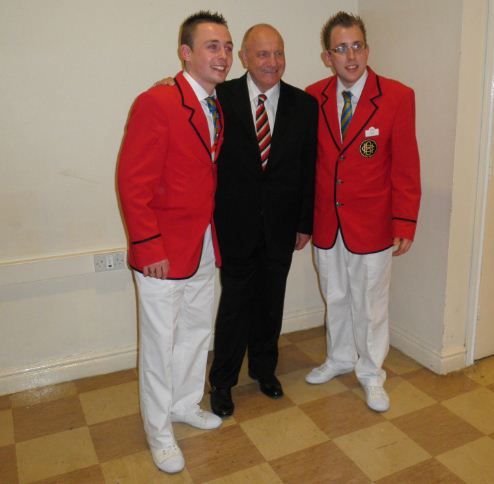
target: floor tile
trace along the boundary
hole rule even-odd
[[[270,465],[285,484],[298,484],[302,483],[306,484],[327,483],[343,483],[362,484],[371,482],[352,460],[345,455],[334,443],[328,441],[323,443],[288,455],[274,460],[270,461]]]
[[[438,456],[435,458],[456,474],[466,482],[473,484],[492,484],[494,477],[494,441],[488,437],[482,437],[482,438]]]
[[[486,388],[481,387],[476,390],[464,394],[443,402],[443,405],[457,415],[462,418],[485,434],[489,434],[494,432],[494,393]]]
[[[310,368],[319,366],[326,360],[327,356],[327,351],[325,338],[315,338],[317,339],[302,340],[294,345],[301,350],[311,358],[314,362],[313,366]]]
[[[430,397],[426,394],[400,377],[395,377],[386,381],[384,386],[390,398],[391,405],[389,411],[382,413],[383,417],[387,419],[392,419],[425,407],[435,404],[435,400]],[[361,387],[353,391],[365,402],[365,394]]]
[[[227,476],[209,481],[205,484],[243,484],[247,483],[258,484],[282,484],[282,482],[267,462],[232,474],[227,475]]]
[[[375,424],[384,421],[382,415],[367,408],[365,403],[351,391],[347,391],[314,401],[300,405],[300,407],[318,426],[321,430],[327,434],[331,439]]]
[[[138,386],[137,381],[135,381],[83,393],[82,392],[79,396],[86,419],[88,424],[93,424],[116,418],[133,414],[139,413],[139,405]]]
[[[264,462],[264,458],[238,424],[210,431],[202,435],[182,440],[180,446],[184,454],[187,468],[194,482],[201,483],[249,468]]]
[[[427,394],[432,398],[438,401],[442,401],[472,390],[480,386],[461,372],[457,372],[446,375],[437,375],[426,369],[422,369],[404,376],[409,382]]]
[[[479,384],[485,386],[494,384],[494,357],[489,357],[478,361],[473,365],[465,370],[464,369],[464,374]]]
[[[87,468],[81,469],[68,473],[50,478],[37,481],[34,484],[104,484],[105,482],[101,469],[99,465],[95,465]]]
[[[392,347],[391,346],[388,354],[384,362],[384,368],[391,370],[394,374],[399,375],[412,372],[422,368],[422,366],[411,358],[402,353],[398,350]]]
[[[296,407],[286,409],[272,413],[266,416],[249,420],[242,423],[241,427],[267,460],[274,459],[326,441],[329,439],[311,420],[306,414]]]
[[[192,480],[189,473],[186,469],[180,473],[172,475],[161,472],[154,464],[150,452],[146,450],[121,458],[111,460],[102,464],[101,465],[106,484],[157,484],[161,483],[182,484],[192,484]]]
[[[362,388],[361,387],[360,383],[358,380],[356,376],[354,371],[341,375],[335,378],[342,383],[350,389]]]
[[[280,376],[280,380],[283,386],[284,394],[297,404],[304,403],[322,398],[331,395],[343,392],[348,390],[347,387],[336,379],[334,379],[327,383],[318,385],[312,385],[307,383],[304,378],[307,373],[307,370],[300,370]]]
[[[455,448],[482,437],[482,433],[472,426],[451,412],[441,404],[437,404],[403,416],[393,420],[393,424],[405,433],[433,456]]]
[[[294,404],[288,396],[277,399],[273,399],[268,397],[261,392],[257,383],[235,387],[232,392],[232,397],[234,401],[235,405],[234,417],[237,422],[240,422],[268,414],[286,408],[294,406]]]
[[[70,396],[77,395],[77,386],[72,382],[68,382],[55,385],[47,386],[13,394],[11,396],[12,407],[18,407],[38,404],[52,401]]]
[[[279,375],[305,368],[310,369],[317,363],[305,353],[294,345],[290,345],[282,348],[280,348],[276,374]]]
[[[289,333],[284,335],[288,340],[294,343],[298,343],[302,341],[318,338],[325,340],[325,323],[320,325],[306,330],[302,330]]]
[[[0,447],[6,446],[14,443],[14,428],[13,421],[12,410],[2,410],[0,413]]]
[[[443,465],[434,459],[431,459],[417,464],[401,471],[397,472],[377,481],[376,484],[462,484],[465,482],[450,471]]]
[[[100,423],[90,426],[90,432],[99,462],[105,462],[109,460],[122,457],[144,450],[148,448],[147,443],[140,416],[137,414],[132,415]]]
[[[78,396],[71,396],[50,402],[46,402],[31,406],[13,408],[13,415],[15,430],[15,437],[17,443],[50,434],[85,426],[86,422]]]
[[[389,422],[384,422],[334,439],[334,443],[353,460],[370,479],[376,480],[430,458],[429,454],[405,434]]]
[[[26,483],[55,476],[97,464],[97,457],[87,428],[80,428],[71,431],[67,431],[23,442],[16,445],[19,479],[21,483]]]
[[[0,396],[0,411],[10,409],[12,406],[10,395],[4,395]]]
[[[285,336],[287,335],[280,335],[279,339],[278,340],[278,347],[280,348],[289,345],[293,343]]]
[[[121,384],[137,380],[137,373],[136,369],[130,369],[117,372],[81,379],[74,381],[77,388],[80,393],[98,389]]]
[[[17,484],[18,482],[17,472],[16,451],[15,445],[9,445],[7,446],[0,447],[0,482],[7,484]]]

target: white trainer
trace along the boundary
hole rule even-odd
[[[175,442],[173,442],[161,449],[151,448],[151,452],[154,463],[161,470],[169,474],[181,472],[185,466],[184,458],[181,450]]]
[[[339,375],[348,373],[354,370],[350,369],[346,370],[342,370],[336,369],[330,362],[326,362],[318,367],[313,369],[306,375],[305,380],[307,383],[314,384],[320,384],[325,383],[329,381]]]
[[[389,410],[390,406],[390,402],[389,397],[387,393],[382,386],[362,385],[366,396],[366,402],[369,408],[377,412],[385,412]]]
[[[209,430],[214,429],[220,427],[222,423],[222,419],[216,415],[208,411],[203,410],[199,408],[186,414],[178,415],[180,414],[171,414],[171,422],[178,422],[187,424],[199,429],[205,430]]]

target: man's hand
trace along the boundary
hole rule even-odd
[[[169,261],[167,259],[160,261],[143,267],[143,272],[144,276],[149,277],[160,279],[166,279],[168,274],[169,266]]]
[[[167,86],[174,86],[175,84],[174,78],[172,77],[167,77],[165,78],[160,80],[155,83],[154,86],[164,85]]]
[[[412,245],[412,241],[408,239],[404,238],[395,237],[393,240],[393,245],[395,248],[392,255],[395,256],[399,256],[404,254],[410,249]]]
[[[297,233],[296,236],[295,250],[299,250],[303,249],[310,240],[311,236],[310,234]]]

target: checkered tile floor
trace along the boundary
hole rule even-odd
[[[274,401],[261,394],[243,369],[240,383],[233,393],[236,406],[235,417],[225,420],[222,428],[208,432],[193,429],[182,424],[175,424],[175,433],[186,459],[186,470],[173,477],[155,470],[148,451],[138,412],[138,386],[135,369],[0,397],[0,483],[172,483],[355,483],[494,483],[494,357],[483,360],[470,369],[443,377],[437,376],[392,348],[385,364],[388,375],[386,386],[391,398],[391,410],[383,414],[374,413],[366,407],[361,390],[353,374],[341,376],[327,384],[310,386],[303,379],[308,369],[324,361],[325,345],[322,327],[281,336],[278,374],[285,391],[285,397]],[[206,394],[203,407],[209,407]]]

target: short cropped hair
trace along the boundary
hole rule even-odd
[[[222,15],[217,12],[212,12],[208,10],[203,10],[191,15],[184,20],[180,29],[179,39],[180,45],[186,44],[191,48],[193,48],[193,36],[196,26],[202,23],[214,23],[222,25],[228,28],[227,21]]]
[[[330,43],[332,30],[336,27],[339,26],[347,28],[355,26],[359,27],[363,34],[364,38],[364,41],[367,45],[366,34],[366,29],[363,21],[360,16],[355,15],[340,11],[330,18],[323,26],[321,33],[321,41],[324,48],[326,50],[330,49]]]

